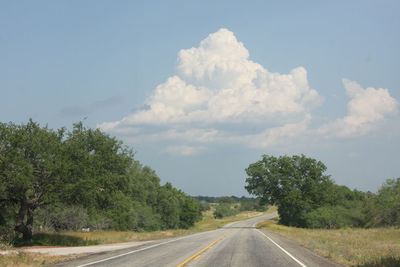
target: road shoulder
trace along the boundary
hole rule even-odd
[[[273,232],[266,229],[260,228],[262,229],[258,229],[263,232],[266,236],[270,237],[273,241],[286,250],[296,258],[306,265],[308,267],[326,266],[327,267],[343,267],[343,266],[317,254],[314,252],[302,246],[296,242],[276,233]]]
[[[129,242],[110,244],[98,245],[90,246],[68,247],[41,247],[23,248],[19,250],[26,252],[35,253],[39,253],[51,255],[63,255],[80,254],[103,253],[101,252],[113,251],[130,248],[136,247],[150,243],[155,241],[133,241]]]

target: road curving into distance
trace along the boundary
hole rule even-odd
[[[275,234],[255,228],[256,224],[278,216],[274,213],[228,224],[219,229],[176,238],[159,240],[150,242],[130,248],[109,252],[95,254],[55,265],[60,267],[73,266],[147,266],[151,267],[162,266],[172,266],[176,267],[191,266],[202,266],[206,267],[217,266],[238,266],[242,267],[261,266],[288,267],[341,266],[317,255],[293,242]]]

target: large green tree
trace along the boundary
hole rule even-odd
[[[0,186],[1,202],[10,209],[16,209],[15,224],[14,229],[22,235],[24,239],[30,239],[32,236],[33,218],[34,212],[37,208],[52,202],[56,194],[61,190],[63,165],[65,163],[59,151],[61,150],[61,141],[63,137],[63,131],[56,132],[50,130],[46,127],[41,127],[36,123],[30,120],[27,124],[23,125],[8,124],[0,123]]]
[[[120,192],[126,195],[129,181],[128,176],[128,172],[133,160],[133,154],[128,148],[124,147],[122,143],[114,138],[109,136],[98,129],[88,129],[84,127],[82,123],[75,123],[72,131],[68,133],[63,144],[63,152],[66,158],[68,164],[65,169],[67,178],[62,196],[63,201],[72,204],[80,204],[90,210],[103,210],[109,208],[113,203],[114,198],[119,198],[118,193]]]
[[[325,204],[328,200],[325,191],[333,185],[329,176],[325,174],[326,169],[325,165],[321,162],[303,155],[285,156],[278,157],[263,155],[261,160],[249,165],[246,171],[247,175],[245,187],[249,193],[261,197],[262,202],[268,204],[277,205],[281,223],[294,226],[305,226],[307,213]]]
[[[98,229],[135,230],[153,230],[170,228],[191,227],[200,217],[199,203],[170,184],[160,186],[160,179],[152,169],[142,165],[135,159],[131,150],[120,141],[96,129],[85,128],[82,123],[76,123],[70,132],[63,129],[56,131],[41,126],[30,120],[27,124],[0,123],[0,238],[14,229],[25,240],[31,239],[34,227],[46,226],[55,230],[73,230],[85,225]]]

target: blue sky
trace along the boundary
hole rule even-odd
[[[135,1],[0,1],[0,121],[26,122],[30,118],[54,128],[66,126],[83,119],[89,127],[99,127],[123,140],[134,149],[139,160],[155,169],[163,181],[169,181],[191,194],[202,195],[244,194],[245,168],[264,154],[282,155],[303,153],[324,161],[333,179],[352,188],[375,191],[387,178],[399,177],[400,121],[399,112],[400,90],[400,16],[399,1],[333,1],[327,4],[320,1],[200,1],[171,1],[167,2]]]

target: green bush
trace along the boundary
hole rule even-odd
[[[34,225],[36,230],[38,231],[53,230],[57,231],[74,230],[79,230],[84,227],[88,226],[89,217],[86,209],[85,209],[80,206],[65,206],[60,205],[56,206],[49,206],[37,209],[35,213],[35,217],[36,219]]]
[[[204,201],[200,201],[199,203],[200,207],[200,211],[203,212],[210,210],[211,206],[210,204]]]
[[[153,231],[161,229],[161,218],[160,214],[154,212],[152,208],[148,206],[144,205],[137,206],[135,210],[138,218],[136,227],[132,230],[139,231]]]
[[[238,209],[233,208],[231,204],[227,203],[219,203],[216,207],[216,208],[213,214],[214,216],[214,218],[220,219],[224,217],[236,215],[239,211]]]
[[[190,197],[184,197],[183,202],[181,205],[180,215],[179,219],[180,219],[179,227],[181,228],[185,228],[186,229],[194,225],[195,222],[200,220],[201,216],[200,205],[198,201]]]
[[[370,220],[368,226],[372,227],[381,226],[400,226],[400,178],[395,179],[388,179],[385,183],[380,189],[378,193],[374,198],[371,204],[369,212]]]

